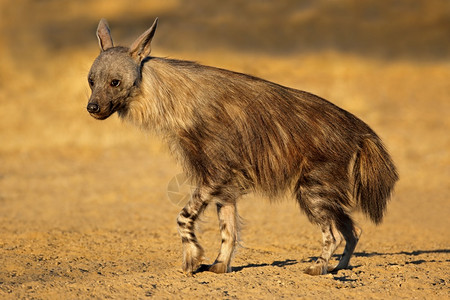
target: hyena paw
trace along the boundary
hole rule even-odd
[[[315,276],[318,275],[323,275],[327,274],[328,268],[327,264],[325,264],[319,261],[318,260],[315,264],[305,269],[304,273]]]
[[[215,263],[209,267],[209,271],[212,272],[220,274],[223,273],[227,273],[231,272],[231,267],[226,264],[222,262],[217,262],[219,263]]]
[[[336,265],[334,266],[328,266],[327,269],[327,273],[337,272],[337,271],[341,269]]]
[[[203,249],[198,245],[187,245],[184,251],[182,268],[183,272],[187,274],[188,275],[192,275],[199,267],[203,259]]]

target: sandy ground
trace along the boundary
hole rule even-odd
[[[261,2],[250,8],[233,2],[217,7],[201,0],[195,5],[168,1],[164,4],[140,1],[131,6],[125,1],[2,1],[0,7],[0,299],[167,298],[371,298],[444,299],[450,297],[450,237],[449,233],[450,197],[450,105],[449,6],[447,1],[410,1],[388,9],[371,0],[365,5],[350,1],[326,5],[321,1],[294,6],[294,0],[274,6]],[[354,113],[373,127],[385,141],[398,166],[401,178],[383,224],[376,227],[359,214],[354,215],[363,232],[349,269],[318,277],[307,276],[302,272],[320,252],[321,238],[319,229],[310,224],[292,200],[271,204],[263,198],[247,197],[238,204],[245,223],[241,246],[233,262],[233,273],[219,275],[203,271],[190,278],[181,273],[181,243],[177,232],[175,218],[181,207],[168,196],[168,183],[181,171],[158,138],[121,123],[115,115],[103,122],[92,119],[84,109],[89,95],[85,74],[98,53],[95,30],[99,17],[108,17],[115,38],[126,44],[149,26],[155,16],[160,16],[160,27],[154,39],[154,54],[193,60],[255,75],[286,85],[315,93]],[[207,209],[200,226],[200,240],[206,250],[206,263],[212,263],[219,248],[218,224],[213,209]],[[351,13],[352,19],[341,17],[333,11]],[[306,31],[301,24],[309,25],[313,33]],[[353,35],[345,32],[354,27]]]

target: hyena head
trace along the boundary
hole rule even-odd
[[[97,35],[101,51],[100,55],[96,58],[90,70],[88,77],[88,82],[92,92],[87,107],[88,112],[95,118],[102,120],[107,118],[116,111],[126,110],[129,100],[139,91],[141,78],[141,69],[142,61],[150,54],[151,50],[150,44],[156,29],[158,19],[156,19],[152,26],[133,43],[130,48],[122,47],[114,47],[111,35],[106,20],[102,19],[99,24],[97,30]]]

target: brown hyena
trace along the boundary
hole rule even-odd
[[[101,52],[92,65],[88,78],[92,93],[87,106],[88,112],[97,119],[105,119],[116,111],[121,119],[129,121],[146,130],[153,130],[164,138],[196,187],[190,199],[177,218],[177,222],[183,246],[183,271],[191,275],[200,265],[204,253],[194,232],[196,221],[211,201],[217,206],[222,242],[219,254],[208,270],[219,273],[229,272],[231,259],[239,236],[239,225],[235,201],[248,192],[256,192],[273,199],[287,193],[293,195],[311,222],[319,225],[323,235],[322,253],[315,263],[306,270],[307,274],[317,275],[347,267],[358,240],[360,231],[356,228],[349,214],[352,208],[358,208],[377,224],[381,222],[390,195],[398,176],[393,162],[379,138],[369,126],[350,113],[315,95],[243,74],[191,62],[150,56],[152,39],[156,29],[157,21],[128,48],[114,46],[106,21],[101,19],[97,31]],[[343,255],[336,267],[328,268],[328,260],[343,239],[346,243]]]

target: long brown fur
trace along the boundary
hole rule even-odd
[[[198,188],[187,205],[181,212],[177,220],[184,247],[183,271],[193,273],[200,264],[203,253],[194,232],[194,223],[207,205],[213,201],[217,205],[222,235],[222,250],[210,270],[218,273],[231,271],[230,262],[238,236],[238,217],[235,204],[239,197],[249,192],[258,192],[274,200],[287,192],[292,194],[310,220],[321,227],[324,239],[324,250],[315,264],[305,271],[310,274],[325,274],[328,270],[328,260],[343,237],[347,244],[338,268],[346,268],[361,232],[354,227],[349,211],[353,208],[359,208],[377,224],[381,222],[392,190],[398,177],[394,164],[378,136],[362,121],[350,113],[315,95],[283,86],[252,76],[190,62],[149,56],[151,40],[156,29],[156,21],[150,29],[134,42],[131,48],[114,47],[106,22],[101,20],[97,34],[102,51],[92,66],[89,76],[92,93],[88,106],[89,112],[98,119],[105,119],[117,110],[119,117],[147,130],[153,130],[167,140],[172,151]]]

